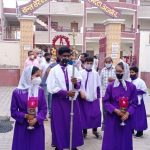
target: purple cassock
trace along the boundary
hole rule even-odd
[[[147,123],[147,119],[145,106],[143,98],[141,100],[141,104],[139,105],[137,105],[137,107],[133,117],[134,118],[133,121],[134,126],[133,129],[137,131],[141,131],[146,130],[148,126]],[[139,89],[140,90],[137,90],[138,97],[140,95],[146,94],[145,93],[145,92]]]
[[[11,109],[11,116],[16,120],[15,124],[13,140],[12,146],[12,150],[45,150],[45,132],[43,122],[45,120],[47,112],[47,107],[43,89],[39,88],[38,97],[38,106],[37,119],[37,123],[33,126],[36,127],[32,130],[29,130],[27,129],[28,125],[27,121],[24,117],[26,113],[27,115],[27,106],[28,94],[28,90],[15,89],[13,92],[12,96]]]
[[[105,125],[104,130],[104,134],[102,146],[102,150],[133,150],[132,137],[132,128],[133,124],[132,123],[133,115],[137,106],[138,101],[137,97],[137,93],[136,88],[132,83],[126,81],[125,80],[127,89],[126,91],[121,82],[118,86],[119,87],[114,87],[114,82],[110,83],[107,88],[104,99],[104,106],[107,112],[106,117]],[[127,125],[123,126],[120,125],[121,121],[120,117],[115,114],[114,111],[115,108],[119,109],[119,103],[118,101],[119,97],[124,97],[122,96],[128,97],[129,103],[127,110],[129,113],[129,117],[125,122],[125,124]]]
[[[66,148],[69,148],[70,130],[70,118],[71,106],[71,102],[67,94],[70,89],[71,91],[71,85],[72,85],[71,81],[72,71],[72,66],[68,65],[65,69],[59,65],[58,65],[51,69],[51,70],[47,81],[48,91],[52,93],[53,91],[52,98],[51,118],[52,142],[52,145],[57,147],[60,150],[62,150]],[[79,146],[83,145],[83,139],[80,114],[78,99],[77,99],[75,100],[74,101],[74,108],[73,129],[72,144],[72,148],[75,148]],[[80,85],[80,83],[78,83],[75,87],[75,89],[79,89]],[[57,91],[53,92],[55,89],[59,89]],[[75,69],[75,74],[77,73]]]
[[[96,128],[101,126],[101,120],[100,103],[100,99],[99,101],[100,95],[100,80],[98,73],[94,70],[83,70],[80,72],[83,79],[82,82],[82,89],[81,87],[82,92],[84,92],[87,98],[86,100],[81,98],[79,102],[81,115],[82,127],[84,129]]]
[[[92,102],[87,101],[82,99],[81,98],[79,102],[81,115],[82,128],[85,129],[96,128],[101,126],[101,119],[100,104],[99,99],[97,99]]]

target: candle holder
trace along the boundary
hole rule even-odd
[[[27,105],[28,109],[27,109],[29,117],[29,120],[33,120],[31,119],[35,118],[37,110],[38,102],[38,101],[37,97],[29,97],[29,99]],[[29,130],[33,130],[34,128],[35,127],[30,125],[26,128]]]
[[[125,114],[129,104],[128,99],[128,97],[120,97],[119,100],[119,105],[121,112]],[[124,121],[123,120],[120,124],[121,126],[125,126],[126,125]]]

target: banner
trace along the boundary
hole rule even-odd
[[[27,15],[33,12],[40,7],[46,3],[50,1],[51,0],[32,0],[32,1],[24,5],[19,6],[19,12],[23,15]]]
[[[109,5],[107,1],[107,3],[105,2],[103,2],[99,0],[87,0],[89,3],[97,7],[101,10],[106,14],[113,18],[119,18],[121,14],[120,13],[120,12]]]

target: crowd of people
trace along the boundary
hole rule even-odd
[[[45,150],[45,136],[44,121],[50,119],[50,124],[52,136],[51,146],[55,147],[55,150],[70,149],[70,136],[72,136],[72,142],[71,146],[72,150],[77,150],[78,147],[84,144],[84,140],[88,135],[88,129],[92,129],[93,136],[102,141],[102,146],[98,149],[107,150],[133,150],[132,136],[141,137],[143,136],[143,131],[147,129],[147,121],[144,100],[147,93],[147,88],[145,82],[137,76],[139,71],[137,66],[130,66],[121,59],[115,67],[113,64],[113,59],[110,57],[106,57],[104,61],[104,68],[101,70],[98,69],[98,60],[96,56],[93,57],[86,53],[83,53],[76,59],[70,48],[64,46],[59,48],[57,58],[53,57],[50,53],[46,52],[42,57],[41,52],[37,57],[33,51],[29,51],[27,60],[25,61],[25,65],[17,88],[12,92],[11,111],[11,115],[15,120],[14,135],[12,145],[12,150]],[[73,117],[73,122],[72,132],[70,131],[71,121],[71,117]],[[99,126],[104,133],[103,138],[98,130]],[[71,106],[73,102],[73,112],[71,112]]]

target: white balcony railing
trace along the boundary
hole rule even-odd
[[[41,44],[48,43],[52,43],[53,38],[58,35],[63,35],[69,37],[69,40],[71,45],[73,44],[72,37],[72,36],[68,35],[72,33],[73,32],[59,32],[52,29],[50,33],[50,37],[48,31],[36,31],[35,34],[35,44]],[[82,45],[82,33],[78,32],[76,32],[76,38],[75,36],[76,44],[77,45]],[[57,42],[56,45],[58,44]]]

